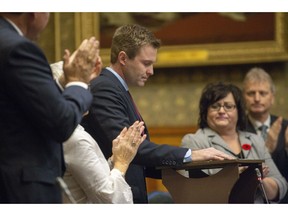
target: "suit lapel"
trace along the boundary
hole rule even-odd
[[[240,131],[239,134],[239,139],[241,144],[241,148],[244,155],[245,160],[246,159],[250,153],[252,149],[253,145],[252,141],[251,143],[250,135],[251,134]]]
[[[126,101],[127,101],[127,104],[133,113],[134,119],[131,119],[131,123],[134,123],[134,121],[139,120],[139,116],[143,122],[144,121],[140,113],[138,114],[138,113],[135,106],[134,105],[132,99],[129,94],[129,93],[124,87],[116,76],[110,71],[106,69],[103,69],[100,75],[100,76],[104,76],[109,77],[109,81],[110,80],[117,86],[124,96]],[[144,132],[148,135],[147,136],[149,139],[149,135],[145,121],[144,123],[145,128]]]
[[[226,152],[230,152],[231,154],[236,156],[231,150],[224,140],[215,132],[208,128],[205,128],[205,133],[206,133],[210,143],[216,148],[219,149],[223,148]],[[253,145],[250,138],[250,135],[251,134],[240,131],[239,134],[239,138],[241,146],[241,149],[244,155],[244,158],[247,158],[250,152],[251,152],[252,146]]]
[[[257,134],[257,133],[253,125],[249,119],[247,122],[246,129],[246,131]]]
[[[277,116],[271,115],[270,127],[274,122],[275,122],[278,117]]]
[[[234,155],[234,154],[230,149],[228,145],[224,141],[217,133],[209,128],[205,128],[205,133],[206,133],[210,143],[211,143],[211,145],[215,147],[215,148],[220,150],[223,151],[220,149],[224,149],[224,152],[229,152]]]

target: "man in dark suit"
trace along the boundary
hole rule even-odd
[[[248,118],[247,131],[258,134],[262,136],[275,164],[283,176],[288,182],[288,156],[286,150],[288,147],[288,128],[287,130],[288,121],[281,117],[270,114],[271,109],[275,99],[275,86],[270,76],[266,71],[261,68],[255,67],[248,71],[244,79],[243,84],[243,92],[246,103],[248,114]],[[288,196],[286,193],[286,197],[281,201],[287,203],[288,201]]]
[[[105,68],[101,73],[99,77],[95,78],[90,84],[90,88],[93,95],[93,101],[88,115],[83,119],[82,124],[88,132],[92,135],[99,145],[106,158],[110,157],[112,153],[112,141],[119,133],[123,127],[127,127],[137,120],[143,120],[128,90],[131,85],[142,87],[151,75],[153,75],[153,65],[156,60],[157,51],[160,46],[160,41],[147,29],[138,25],[127,25],[118,28],[115,33],[112,40],[110,67]],[[145,177],[161,178],[161,172],[155,169],[156,166],[177,166],[189,161],[216,159],[230,159],[232,158],[212,148],[196,151],[192,151],[186,148],[175,147],[167,145],[157,145],[149,140],[149,134],[146,127],[144,133],[148,136],[142,143],[134,160],[130,165],[125,177],[132,190],[134,203],[147,203],[147,195]]]
[[[98,47],[99,43],[94,37],[84,41],[71,57],[69,50],[65,50],[64,61],[64,70],[67,84],[62,93],[53,79],[51,69],[43,53],[32,40],[35,40],[46,25],[49,19],[49,13],[0,13],[0,72],[1,76],[0,83],[0,181],[0,203],[61,203],[62,199],[60,188],[56,180],[63,175],[65,168],[63,157],[62,142],[68,139],[81,120],[83,115],[88,109],[92,100],[92,95],[87,89],[90,75],[98,57]]]

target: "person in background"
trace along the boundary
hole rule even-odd
[[[78,49],[71,56],[69,50],[65,50],[64,59],[64,72],[66,79],[66,84],[63,93],[57,86],[53,79],[51,69],[43,52],[34,42],[47,24],[49,19],[49,13],[0,13],[0,72],[1,76],[0,101],[0,187],[0,203],[62,203],[61,190],[56,180],[63,175],[65,168],[63,154],[62,143],[70,137],[81,120],[83,115],[88,109],[92,100],[92,95],[87,89],[90,75],[99,55],[99,43],[94,37],[84,40]]]
[[[153,65],[156,61],[157,51],[160,46],[160,40],[155,37],[151,31],[144,27],[137,25],[125,25],[118,28],[115,32],[112,40],[110,66],[103,69],[99,76],[90,82],[90,89],[93,95],[93,102],[88,114],[83,119],[82,124],[85,129],[98,143],[105,157],[108,158],[112,155],[112,140],[115,139],[123,128],[127,127],[137,121],[144,121],[136,106],[129,91],[129,86],[136,86],[143,87],[148,79],[154,74]],[[161,178],[161,171],[155,168],[158,166],[178,166],[190,161],[209,160],[220,160],[229,159],[230,157],[220,151],[210,148],[197,151],[166,145],[159,145],[150,141],[149,135],[146,125],[144,132],[148,136],[140,146],[134,159],[127,170],[125,178],[132,190],[134,203],[148,203],[145,177]]]
[[[199,128],[195,134],[187,134],[183,137],[181,146],[186,148],[201,149],[213,147],[234,157],[234,158],[247,159],[260,159],[264,160],[263,171],[263,183],[269,202],[279,202],[284,196],[287,191],[287,184],[284,177],[280,173],[272,159],[270,154],[265,146],[262,138],[255,134],[245,131],[246,124],[245,105],[241,90],[236,86],[232,84],[217,83],[213,83],[207,85],[203,90],[199,104],[199,117],[198,124]],[[260,190],[257,190],[255,198],[255,203],[263,203],[264,198]],[[216,173],[217,169],[209,169],[208,174],[212,175]]]
[[[70,138],[63,143],[65,164],[67,168],[63,178],[68,189],[63,197],[65,203],[119,203],[123,204],[128,203],[133,203],[132,192],[124,177],[129,165],[137,152],[138,147],[146,137],[145,133],[142,135],[144,128],[144,122],[136,121],[133,125],[128,128],[124,128],[114,141],[113,139],[112,155],[107,162],[97,142],[85,131],[83,127],[79,124]],[[63,62],[58,62],[50,65],[56,82],[61,85],[65,82],[65,78],[63,74]],[[100,56],[91,75],[91,79],[98,76],[102,67],[102,62]]]
[[[288,157],[286,149],[288,148],[288,121],[281,116],[277,116],[270,113],[275,100],[275,86],[269,74],[262,68],[254,67],[249,70],[245,77],[243,81],[243,87],[242,89],[246,105],[247,112],[248,118],[247,131],[258,134],[260,136],[262,136],[275,164],[278,168],[281,174],[285,177],[286,181],[288,181]],[[288,193],[285,197],[281,202],[288,203]]]

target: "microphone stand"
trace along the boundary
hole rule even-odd
[[[270,204],[270,203],[267,196],[266,192],[264,188],[262,179],[262,175],[259,169],[257,168],[255,168],[256,173],[258,180],[260,184],[260,188],[264,196],[266,203],[266,204]]]

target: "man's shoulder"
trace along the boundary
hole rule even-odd
[[[11,30],[0,30],[0,39],[1,47],[15,47],[24,43],[29,43],[34,44],[26,38],[18,34],[18,33]]]
[[[105,82],[110,83],[111,83],[111,82],[113,78],[113,74],[106,69],[104,68],[99,75],[100,76],[95,77],[92,81],[91,79],[91,85],[95,85],[96,84]]]
[[[106,69],[103,69],[99,76],[93,79],[90,83],[90,89],[93,90],[99,89],[103,90],[106,89],[110,89],[113,91],[112,89],[119,92],[120,90],[120,92],[125,90],[121,83],[111,72]]]

